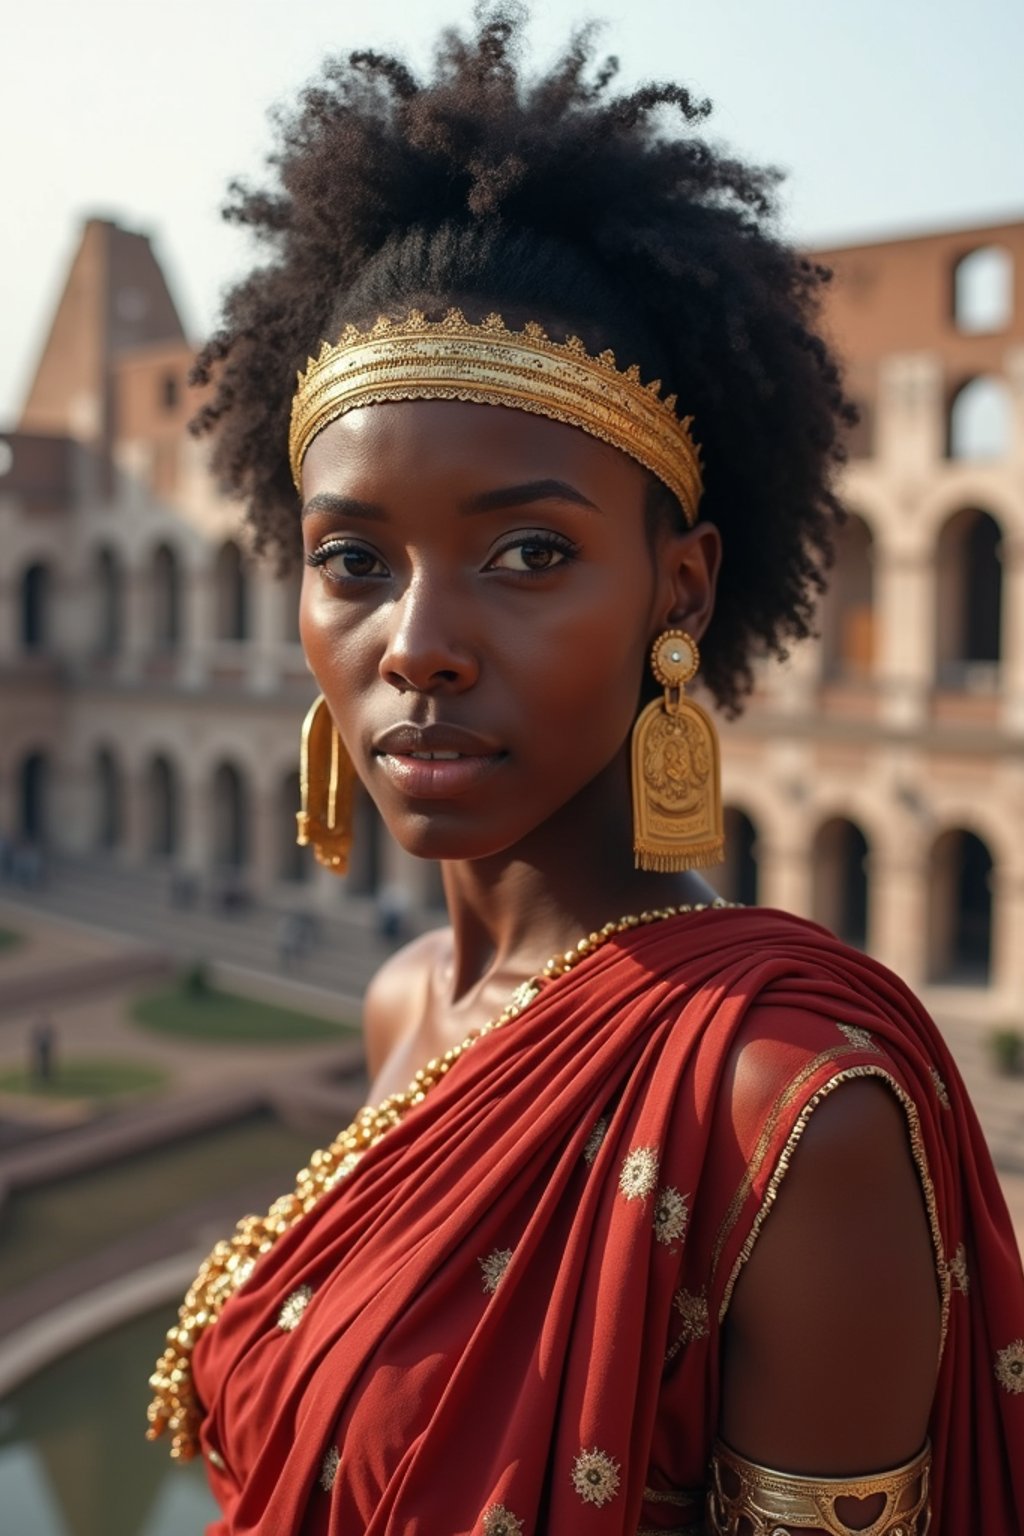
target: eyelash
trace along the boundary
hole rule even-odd
[[[521,577],[532,578],[544,576],[577,557],[580,548],[565,536],[548,531],[540,531],[527,535],[519,535],[498,550],[492,559],[496,559],[512,550],[530,547],[552,550],[564,558],[554,564],[534,570],[527,569],[507,573]],[[340,576],[326,570],[327,560],[344,555],[363,556],[374,561],[379,559],[361,546],[348,540],[337,540],[325,543],[305,556],[305,563],[311,567],[321,569],[328,578],[337,581],[356,581],[374,579],[365,572],[361,575],[349,572]]]

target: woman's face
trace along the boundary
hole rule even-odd
[[[647,476],[629,457],[570,426],[502,407],[443,400],[377,404],[351,412],[317,434],[302,469],[304,547],[307,558],[301,601],[301,635],[307,658],[355,766],[393,835],[411,854],[444,859],[480,858],[510,850],[562,809],[611,765],[629,736],[651,642],[679,600],[678,561],[653,561],[644,515]],[[694,611],[711,603],[707,589],[689,605]]]

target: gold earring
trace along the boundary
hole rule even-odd
[[[356,776],[322,694],[308,711],[302,727],[300,758],[300,786],[301,808],[297,814],[297,841],[300,846],[312,846],[317,861],[342,876],[347,870],[352,841],[353,803]]]
[[[632,784],[635,867],[663,872],[706,867],[721,862],[724,856],[719,744],[712,719],[700,705],[683,696],[683,687],[698,672],[699,654],[696,642],[683,630],[667,629],[653,645],[650,660],[654,676],[665,688],[664,698],[646,705],[632,731]]]

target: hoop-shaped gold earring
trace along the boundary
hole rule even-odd
[[[664,697],[647,705],[638,717],[632,732],[632,789],[635,863],[637,868],[665,872],[707,867],[723,861],[724,850],[719,743],[712,719],[700,705],[683,696],[683,689],[699,668],[699,651],[695,640],[682,629],[666,629],[652,646],[650,662],[655,678],[664,686]]]
[[[300,788],[301,808],[297,813],[297,841],[300,846],[312,846],[317,861],[338,875],[346,874],[352,842],[353,802],[356,774],[327,707],[326,701],[321,694],[310,708],[302,726],[300,756]]]

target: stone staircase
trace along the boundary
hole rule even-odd
[[[202,894],[191,907],[173,903],[168,875],[158,871],[63,860],[50,865],[45,884],[35,889],[0,886],[0,895],[40,913],[82,922],[135,940],[186,965],[200,961],[225,963],[253,972],[276,976],[349,997],[360,997],[373,973],[397,946],[377,935],[372,903],[355,897],[342,908],[315,911],[316,939],[308,951],[284,969],[279,958],[279,925],[284,909],[256,904],[226,914]]]

